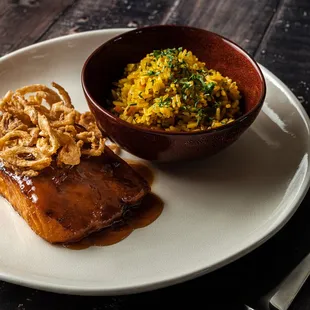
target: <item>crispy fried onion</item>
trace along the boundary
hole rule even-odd
[[[99,156],[104,152],[105,140],[97,126],[93,115],[89,112],[82,114],[75,110],[70,97],[63,87],[53,82],[52,85],[57,91],[52,90],[46,86],[38,84],[26,86],[16,90],[15,92],[9,91],[0,101],[0,158],[4,166],[13,170],[17,173],[29,176],[37,176],[41,170],[51,165],[54,159],[58,166],[67,165],[79,165],[82,155],[91,156]]]

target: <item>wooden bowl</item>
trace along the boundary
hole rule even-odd
[[[110,139],[116,143],[123,149],[141,158],[152,161],[167,162],[183,160],[190,160],[206,157],[217,153],[235,142],[251,125],[259,113],[264,101],[266,90],[264,77],[257,63],[241,48],[231,41],[213,32],[186,26],[179,26],[161,25],[136,29],[120,35],[104,43],[95,50],[85,62],[82,72],[82,87],[90,109],[96,118],[99,128],[107,134]],[[206,63],[207,68],[217,70],[224,76],[229,76],[232,80],[236,81],[243,98],[243,115],[231,123],[215,129],[196,132],[170,132],[145,128],[127,123],[111,113],[107,108],[111,105],[111,95],[112,83],[116,81],[122,76],[125,66],[129,63],[138,62],[155,49],[172,48],[175,47],[182,47],[193,52],[199,60]]]

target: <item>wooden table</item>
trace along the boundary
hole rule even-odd
[[[0,0],[0,56],[27,45],[62,35],[97,29],[121,27],[133,27],[156,24],[183,24],[204,28],[221,34],[238,43],[288,85],[310,114],[309,96],[310,92],[310,0],[129,0]],[[180,285],[148,293],[130,296],[110,297],[83,297],[60,295],[38,291],[6,283],[0,282],[0,310],[17,309],[90,309],[94,310],[109,309],[146,309],[152,304],[161,308],[166,305],[168,300],[178,309],[194,309],[200,306],[206,309],[242,309],[245,301],[254,301],[274,287],[310,250],[310,194],[308,194],[300,207],[288,224],[270,240],[251,253],[226,267],[198,279]],[[310,309],[310,281],[308,280],[290,309]]]

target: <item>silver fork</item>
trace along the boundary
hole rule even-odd
[[[245,310],[270,310],[272,305],[272,309],[281,310],[287,310],[291,304],[310,274],[310,254],[308,254],[291,272],[276,288],[269,293],[262,297],[258,303],[258,308],[254,309],[247,305],[245,305]]]

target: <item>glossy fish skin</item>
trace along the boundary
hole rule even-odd
[[[81,163],[76,166],[61,168],[51,166],[43,171],[36,177],[31,178],[19,176],[3,167],[0,170],[0,192],[28,224],[34,232],[50,243],[66,243],[79,241],[91,233],[102,229],[121,219],[126,209],[139,204],[145,195],[150,192],[150,188],[146,181],[138,174],[124,161],[106,147],[104,153],[98,157],[82,158]]]

